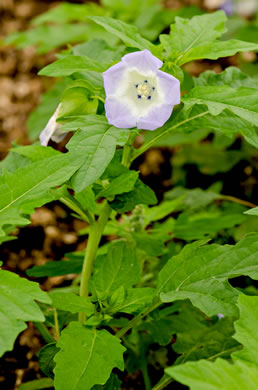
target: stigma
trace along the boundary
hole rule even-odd
[[[140,82],[135,85],[136,89],[136,94],[138,99],[144,99],[151,100],[153,91],[155,90],[155,87],[151,86],[148,81],[146,79],[141,82]]]

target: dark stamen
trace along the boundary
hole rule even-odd
[[[138,86],[140,85],[136,84],[135,87],[138,88]]]
[[[148,96],[148,100],[151,100],[151,96]]]
[[[155,89],[155,87],[152,87],[153,92]]]
[[[138,99],[141,99],[142,96],[141,95],[137,95]]]
[[[144,80],[145,83],[148,83],[148,80]]]

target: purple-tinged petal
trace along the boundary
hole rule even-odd
[[[163,64],[163,62],[156,57],[152,55],[150,51],[146,49],[145,50],[127,54],[122,58],[122,62],[127,64],[128,67],[135,68],[140,72],[151,72],[149,71],[156,72]]]
[[[165,94],[164,98],[167,104],[175,105],[180,103],[180,83],[178,79],[167,73],[161,71],[157,71],[157,77],[159,85],[160,90]]]
[[[60,124],[56,122],[60,109],[61,105],[61,103],[60,103],[57,108],[56,110],[49,120],[46,126],[41,133],[39,137],[41,145],[46,147],[51,138],[54,142],[58,142],[60,141],[64,138],[66,134],[61,132],[60,130],[59,130],[61,126]]]
[[[106,90],[106,95],[115,93],[115,92],[119,86],[126,70],[126,65],[121,62],[119,62],[113,66],[103,73],[104,84],[105,92]]]
[[[170,117],[173,110],[173,106],[170,104],[164,104],[160,106],[155,106],[148,114],[144,116],[139,118],[137,121],[137,128],[139,129],[150,130],[154,130],[162,126],[169,118]]]
[[[109,123],[117,127],[122,128],[131,128],[136,126],[136,119],[134,115],[132,113],[129,107],[125,104],[124,104],[114,97],[110,96],[112,97],[107,97],[105,103],[106,116],[107,118]]]
[[[219,8],[225,12],[228,16],[231,16],[234,12],[234,7],[233,0],[228,0],[224,1],[222,5]]]

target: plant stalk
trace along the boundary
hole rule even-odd
[[[48,329],[43,323],[39,322],[33,322],[33,323],[45,341],[47,343],[51,343],[56,342],[56,341],[52,335],[49,331]]]

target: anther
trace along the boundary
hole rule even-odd
[[[151,100],[151,96],[149,94],[148,99],[149,100]]]
[[[138,99],[141,99],[142,96],[141,95],[137,95]]]
[[[144,83],[148,83],[148,80],[144,80]]]

